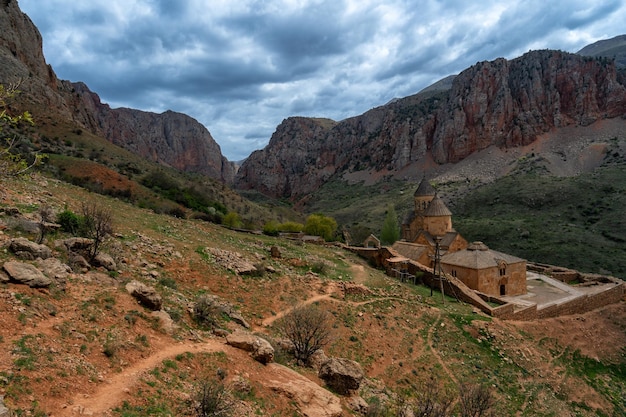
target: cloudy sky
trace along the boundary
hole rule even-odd
[[[360,114],[393,98],[411,95],[445,76],[459,72],[477,62],[501,57],[514,58],[530,50],[549,48],[575,52],[590,43],[626,33],[626,3],[621,0],[386,0],[63,0],[19,0],[20,8],[31,18],[42,33],[46,59],[61,79],[84,82],[112,107],[128,107],[160,113],[168,109],[189,114],[207,127],[227,158],[236,161],[265,146],[278,124],[286,117],[299,115],[339,120]]]

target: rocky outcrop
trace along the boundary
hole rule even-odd
[[[52,256],[52,251],[47,246],[42,244],[38,244],[29,240],[25,238],[16,238],[12,239],[9,245],[9,249],[18,257],[24,259],[33,260],[39,258],[46,259]]]
[[[364,373],[362,367],[357,362],[343,358],[331,358],[322,364],[317,375],[334,391],[343,395],[348,395],[350,392],[358,389],[364,377]]]
[[[250,352],[253,358],[257,361],[264,364],[272,362],[274,358],[274,349],[268,341],[262,338],[247,332],[238,331],[227,335],[226,340],[227,344],[240,349]]]
[[[47,117],[72,123],[108,140],[113,143],[152,161],[184,171],[201,173],[227,183],[232,183],[236,167],[223,156],[220,148],[207,129],[194,119],[186,115],[169,111],[159,114],[124,108],[113,109],[101,102],[99,96],[91,91],[84,83],[58,80],[52,68],[46,64],[42,48],[42,37],[33,23],[19,8],[17,0],[0,2],[0,79],[4,84],[24,80],[20,88],[23,94],[18,97],[24,110],[29,110],[37,116],[38,112],[45,112]]]
[[[162,298],[155,288],[146,285],[138,281],[134,280],[126,284],[126,289],[128,293],[139,301],[139,303],[150,309],[150,310],[157,311],[161,309],[163,303]]]
[[[134,153],[159,164],[173,167],[181,171],[201,173],[227,183],[233,183],[235,172],[235,164],[227,160],[222,154],[220,148],[207,129],[196,120],[185,114],[169,111],[160,114],[125,108],[111,109],[108,105],[101,103],[99,96],[91,91],[84,83],[73,83],[72,88],[76,95],[75,106],[83,115],[83,121],[90,131],[98,134],[113,143]]]
[[[50,286],[53,282],[50,278],[46,277],[41,271],[31,264],[15,261],[11,261],[4,263],[3,268],[9,277],[11,281],[15,282],[15,283],[27,285],[32,288],[45,288]]]
[[[270,369],[265,385],[273,391],[286,396],[296,404],[303,416],[310,417],[338,417],[342,415],[342,408],[339,398],[300,374],[282,365],[272,363],[267,365]]]
[[[253,189],[274,197],[289,198],[296,201],[314,191],[327,181],[355,171],[368,171],[391,174],[417,163],[452,163],[460,161],[473,153],[494,145],[504,148],[526,145],[534,141],[539,135],[552,129],[568,126],[586,126],[600,119],[622,117],[626,112],[626,88],[613,63],[605,59],[595,59],[557,51],[544,50],[530,52],[514,60],[499,59],[491,62],[480,62],[455,77],[450,89],[427,90],[419,94],[394,101],[359,116],[336,123],[332,121],[297,117],[286,119],[279,125],[265,149],[255,152],[242,164],[234,183],[240,189]]]

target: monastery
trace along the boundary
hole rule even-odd
[[[488,295],[499,296],[520,295],[526,293],[526,261],[517,257],[492,250],[481,242],[468,243],[452,226],[452,214],[430,183],[424,177],[414,194],[414,208],[403,221],[401,232],[402,240],[394,243],[393,249],[401,255],[431,268],[435,267],[435,256],[438,245],[439,249],[441,271],[460,280],[471,289]]]

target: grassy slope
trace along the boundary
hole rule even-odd
[[[465,236],[473,240],[482,240],[490,247],[534,261],[569,267],[588,272],[603,272],[626,278],[626,210],[626,165],[611,165],[598,168],[593,172],[573,178],[558,178],[535,175],[508,176],[477,190],[453,206],[455,228]]]
[[[5,346],[0,355],[0,389],[12,409],[37,415],[59,409],[75,392],[94,391],[107,386],[105,381],[128,366],[159,351],[160,347],[188,339],[216,338],[196,326],[186,312],[188,302],[205,293],[216,294],[233,303],[253,326],[298,302],[327,290],[337,281],[356,279],[354,264],[363,271],[357,278],[374,292],[364,296],[333,297],[318,303],[333,315],[333,341],[326,350],[328,355],[348,357],[360,362],[372,380],[385,385],[385,389],[366,383],[360,394],[371,404],[389,399],[390,415],[395,415],[396,398],[414,399],[433,380],[454,391],[457,381],[488,384],[497,398],[497,415],[512,415],[520,409],[523,416],[557,416],[565,410],[574,416],[617,415],[624,412],[624,357],[617,354],[601,355],[598,363],[544,332],[545,324],[538,323],[535,335],[475,313],[471,307],[448,299],[443,305],[439,296],[429,297],[429,289],[396,283],[349,253],[335,247],[305,245],[266,236],[236,233],[207,223],[177,219],[142,210],[118,200],[93,194],[65,183],[38,181],[8,184],[8,199],[4,202],[21,208],[23,212],[35,212],[45,189],[45,202],[59,211],[67,203],[71,209],[84,201],[96,201],[112,209],[118,237],[109,242],[106,250],[125,260],[109,286],[79,274],[72,275],[65,290],[38,291],[14,284],[0,286],[2,324],[0,328],[0,343]],[[254,364],[222,354],[197,354],[172,357],[142,376],[137,385],[130,386],[125,405],[114,412],[114,416],[184,415],[190,411],[189,395],[199,380],[214,377],[218,368],[226,369],[227,382],[238,374],[248,378],[253,390],[236,396],[259,415],[293,416],[293,404],[264,387],[261,367],[259,380],[249,371]],[[123,285],[134,278],[156,287],[179,327],[171,336],[165,334],[149,312],[131,300]],[[260,277],[240,277],[217,264],[206,248],[236,251],[247,259],[265,262],[278,272]],[[268,259],[269,246],[281,247],[282,259]],[[583,334],[590,329],[574,321],[572,332]],[[321,262],[326,266],[318,277],[309,271]],[[4,231],[2,239],[24,233],[10,228]],[[623,311],[614,324],[624,333]],[[146,274],[146,264],[159,275],[155,280]],[[9,252],[1,251],[0,263],[13,258]],[[311,370],[296,369],[315,380]],[[275,328],[260,330],[275,335]],[[622,345],[619,339],[610,346]]]

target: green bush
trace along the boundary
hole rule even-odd
[[[81,225],[81,218],[76,214],[67,208],[65,208],[62,212],[58,214],[57,219],[57,223],[61,226],[61,230],[65,232],[69,233],[73,235],[77,235],[80,229]]]

